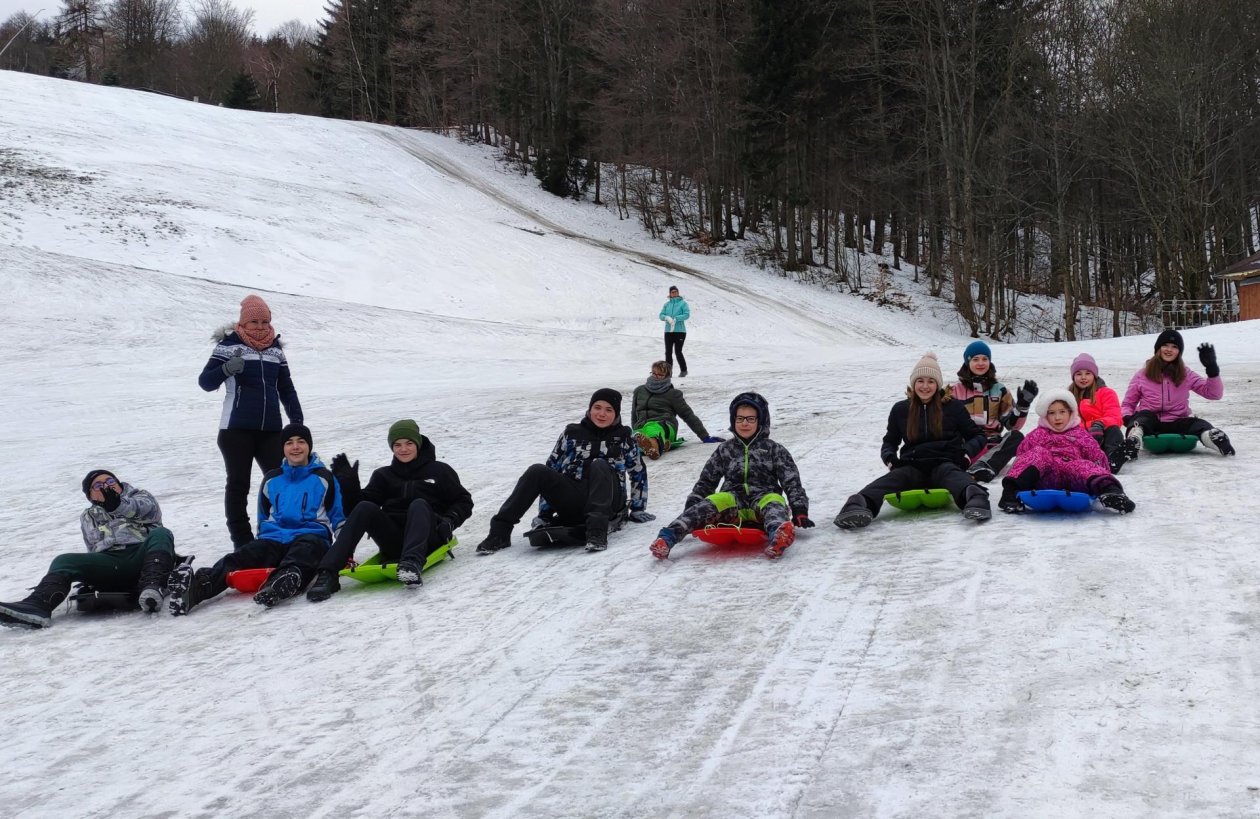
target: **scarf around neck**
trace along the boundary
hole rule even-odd
[[[237,323],[234,328],[236,333],[247,345],[256,350],[261,351],[267,349],[276,339],[277,335],[273,327],[269,327],[264,331],[248,331],[241,323]]]
[[[645,383],[645,385],[649,392],[656,394],[663,394],[672,388],[672,382],[670,377],[659,378],[651,374]]]

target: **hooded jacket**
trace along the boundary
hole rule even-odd
[[[1139,411],[1150,411],[1156,414],[1159,421],[1166,422],[1193,416],[1189,404],[1189,394],[1193,392],[1209,400],[1220,400],[1224,394],[1223,382],[1219,375],[1208,378],[1186,367],[1186,376],[1180,385],[1174,384],[1170,378],[1162,377],[1158,383],[1146,378],[1145,369],[1138,370],[1131,379],[1121,407],[1123,415],[1127,417]]]
[[[1039,396],[1035,409],[1040,417],[1037,428],[1028,434],[1018,446],[1016,457],[1008,473],[1010,478],[1016,478],[1030,467],[1037,467],[1042,475],[1044,487],[1086,491],[1090,478],[1111,475],[1107,457],[1095,439],[1081,425],[1075,400],[1068,390],[1051,390]],[[1067,428],[1060,433],[1050,428],[1046,415],[1050,404],[1056,401],[1063,401],[1069,406],[1072,414]]]
[[[974,421],[962,404],[946,395],[942,403],[942,430],[940,436],[933,436],[928,419],[927,405],[915,397],[898,401],[891,408],[881,449],[881,458],[885,464],[911,463],[928,466],[939,463],[952,462],[965,469],[985,445],[987,440],[984,432]],[[921,437],[913,441],[907,439],[907,424],[911,410],[921,414],[918,425]]]
[[[312,451],[308,464],[294,467],[285,460],[280,467],[265,474],[259,493],[257,516],[259,523],[259,538],[287,544],[302,535],[313,535],[330,543],[345,521],[339,486],[330,471],[326,469],[316,454]]]
[[[112,512],[93,502],[81,515],[80,522],[83,539],[89,552],[101,552],[119,549],[143,542],[151,530],[162,525],[161,512],[157,501],[149,492],[123,482],[119,506]]]
[[[638,446],[633,439],[632,431],[626,425],[614,423],[610,428],[600,429],[587,417],[578,423],[569,424],[557,441],[546,462],[547,467],[578,481],[584,480],[587,464],[595,458],[606,460],[616,471],[624,489],[624,482],[628,479],[630,484],[629,507],[632,512],[646,509],[648,493],[647,472]],[[540,515],[545,517],[551,513],[550,505],[543,499],[540,503]]]
[[[786,496],[793,515],[808,515],[809,501],[800,479],[799,471],[789,450],[770,438],[770,414],[767,400],[757,393],[748,392],[737,396],[730,404],[730,431],[735,432],[734,418],[738,406],[746,405],[756,407],[758,414],[758,427],[753,436],[746,441],[736,434],[718,446],[706,463],[686,502],[689,508],[720,490],[735,495],[741,506],[746,507],[767,494],[778,493]]]
[[[455,470],[448,465],[436,459],[435,447],[427,435],[418,449],[416,458],[406,464],[394,459],[391,463],[374,471],[366,487],[353,498],[347,488],[346,502],[368,501],[377,505],[401,528],[405,527],[409,506],[416,500],[426,500],[435,515],[448,521],[452,530],[457,528],[471,516],[473,503],[470,493],[463,487]]]
[[[303,423],[303,414],[279,335],[266,349],[259,351],[248,345],[229,327],[224,327],[213,336],[218,343],[199,377],[199,385],[207,392],[215,391],[222,385],[225,389],[224,403],[220,420],[220,429],[278,431],[285,425],[281,416],[281,404],[292,423]],[[239,355],[245,361],[242,373],[228,377],[221,368],[228,360]]]
[[[675,319],[672,327],[666,321],[665,332],[686,333],[685,323],[690,317],[689,306],[681,296],[669,298],[662,308],[659,315],[660,320],[664,321],[668,318]]]
[[[670,383],[664,391],[655,392],[647,383],[635,389],[632,402],[632,427],[638,429],[650,421],[666,422],[677,428],[678,418],[682,418],[696,435],[702,439],[710,437],[706,428],[687,403],[682,392]]]

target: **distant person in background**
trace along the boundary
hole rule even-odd
[[[1092,356],[1082,353],[1075,358],[1071,365],[1072,381],[1069,390],[1076,401],[1081,424],[1099,444],[1107,457],[1112,474],[1118,474],[1126,461],[1124,429],[1119,397],[1114,390],[1108,387],[1100,376],[1098,367]]]
[[[1206,343],[1198,345],[1198,355],[1206,377],[1186,367],[1183,360],[1184,341],[1178,330],[1166,329],[1156,338],[1155,353],[1131,379],[1121,409],[1128,430],[1125,451],[1129,459],[1137,458],[1144,435],[1179,434],[1198,437],[1205,447],[1224,456],[1235,455],[1235,451],[1226,433],[1190,412],[1189,397],[1191,391],[1209,400],[1220,400],[1225,393],[1213,345]]]
[[[251,294],[241,301],[239,319],[235,325],[228,325],[215,333],[216,347],[199,377],[199,385],[208,392],[226,388],[217,443],[227,468],[224,504],[226,521],[233,544],[238,548],[254,539],[248,512],[252,464],[256,461],[264,474],[280,466],[283,448],[281,405],[285,410],[291,423],[302,423],[303,415],[279,336],[271,325],[271,310],[261,297]]]
[[[723,439],[709,434],[706,428],[687,403],[681,390],[671,384],[669,363],[665,361],[653,362],[647,382],[634,390],[632,404],[632,426],[636,443],[649,459],[655,459],[671,448],[677,440],[678,418],[682,418],[696,435],[705,443],[721,443]]]
[[[0,623],[39,628],[51,626],[54,609],[66,599],[74,582],[82,583],[102,592],[138,592],[141,609],[151,613],[157,611],[166,593],[167,578],[175,559],[172,533],[162,526],[162,517],[158,502],[149,492],[121,481],[109,470],[97,469],[89,472],[81,484],[90,505],[80,516],[81,532],[88,553],[66,553],[53,559],[45,576],[24,600],[14,603],[0,603]]]
[[[658,316],[665,324],[665,360],[670,366],[671,373],[675,354],[676,353],[680,370],[679,377],[686,377],[688,372],[686,361],[683,355],[683,347],[686,336],[686,322],[690,317],[689,307],[686,301],[680,297],[678,286],[670,286],[669,297]]]

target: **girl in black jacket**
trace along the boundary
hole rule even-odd
[[[369,535],[380,549],[382,564],[397,562],[398,579],[406,585],[421,585],[421,572],[429,554],[448,542],[457,528],[470,517],[473,507],[471,495],[461,484],[455,470],[436,459],[433,443],[419,433],[417,422],[406,418],[390,426],[388,438],[394,457],[390,465],[375,470],[367,486],[359,490],[358,461],[352,466],[344,452],[332,460],[332,471],[341,488],[344,508],[351,510],[336,540],[321,563],[314,581],[307,592],[307,599],[313,602],[325,600],[339,589],[338,572],[348,563],[363,535]]]
[[[985,435],[960,403],[952,399],[943,387],[943,378],[936,356],[929,352],[917,364],[910,376],[906,399],[898,402],[891,408],[880,456],[890,471],[849,498],[834,521],[838,527],[848,529],[866,527],[878,513],[886,494],[912,490],[942,487],[949,491],[966,518],[978,521],[989,520],[991,513],[987,490],[965,472],[970,460],[985,444]]]

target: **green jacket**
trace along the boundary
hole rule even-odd
[[[664,392],[652,392],[645,383],[636,388],[633,395],[632,412],[632,427],[637,429],[652,420],[666,422],[676,427],[680,416],[695,434],[702,439],[710,437],[705,427],[689,406],[680,390],[670,385]]]

